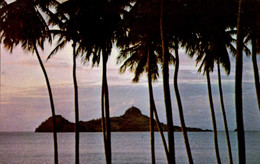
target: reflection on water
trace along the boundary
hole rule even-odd
[[[52,133],[0,133],[0,164],[26,164],[53,163],[53,148]],[[112,152],[113,163],[120,164],[134,163],[137,164],[146,163],[146,164],[150,163],[150,143],[149,132],[125,132],[121,133],[117,132],[118,133],[112,133]],[[101,164],[105,163],[103,140],[102,133],[80,133],[80,163]],[[191,132],[189,136],[193,158],[195,163],[205,164],[216,163],[214,151],[213,133],[209,132]],[[63,164],[69,164],[74,163],[74,133],[58,133],[59,151],[59,162]],[[260,132],[246,132],[246,143],[247,163],[252,164],[256,164],[260,163]],[[186,156],[185,148],[182,137],[182,133],[175,133],[176,159],[177,163],[183,164],[188,163]],[[156,160],[158,164],[163,164],[167,162],[159,133],[155,133]],[[228,163],[228,155],[225,138],[225,132],[219,132],[219,146],[222,163]],[[232,150],[234,163],[237,163],[237,141],[235,132],[230,132]]]

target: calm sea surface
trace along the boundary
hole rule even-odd
[[[27,132],[11,133],[0,133],[0,164],[44,164],[53,163],[53,142],[51,133],[37,133]],[[121,133],[112,133],[112,153],[113,163],[118,164],[125,164],[129,163],[138,164],[146,164],[150,163],[150,141],[149,132],[127,132]],[[102,133],[80,133],[80,159],[81,163],[96,164],[104,164],[105,162],[103,142],[102,137]],[[189,136],[194,162],[198,164],[207,164],[216,163],[214,151],[213,134],[209,132],[191,132]],[[62,164],[70,164],[74,163],[74,133],[58,133],[59,151],[59,162]],[[252,164],[260,164],[260,132],[246,132],[246,147],[247,163]],[[178,132],[175,135],[176,162],[180,164],[188,163],[182,137],[182,133]],[[167,162],[159,133],[155,133],[156,153],[156,160],[158,164],[163,164]],[[222,163],[228,163],[228,156],[224,132],[219,132],[219,146]],[[237,163],[237,141],[235,132],[230,132],[232,150],[234,163]]]

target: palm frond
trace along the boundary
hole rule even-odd
[[[58,44],[51,52],[48,56],[46,60],[48,60],[60,50],[64,48],[67,42],[67,40],[64,40]]]

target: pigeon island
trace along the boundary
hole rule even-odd
[[[143,115],[139,109],[133,106],[127,110],[126,111],[122,116],[115,117],[111,117],[111,131],[114,132],[141,132],[150,131],[149,122],[150,118],[147,116]],[[79,122],[80,128],[80,132],[102,132],[101,121],[101,119],[93,119],[95,120],[85,121],[81,121]],[[56,115],[56,123],[57,131],[60,132],[74,132],[75,130],[75,124],[71,122],[70,122],[60,115]],[[35,132],[52,132],[53,130],[53,121],[52,116],[45,121],[38,127],[36,128]],[[187,131],[200,132],[205,132],[212,131],[207,129],[205,130],[199,128],[195,128],[187,127]],[[166,124],[160,123],[161,127],[162,127],[163,131],[167,131],[168,128]],[[174,131],[178,132],[181,131],[181,127],[177,126],[174,126]],[[155,131],[158,131],[158,129],[155,122]]]

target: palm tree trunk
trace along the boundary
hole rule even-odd
[[[41,59],[37,48],[35,44],[34,45],[34,49],[36,53],[37,58],[39,62],[41,68],[43,72],[45,79],[48,90],[50,102],[52,116],[53,122],[53,133],[54,149],[54,163],[57,164],[58,164],[58,149],[57,136],[56,119],[54,103],[53,98],[52,92],[50,84],[47,73]]]
[[[76,52],[75,48],[76,44],[74,42],[72,46],[73,48],[73,77],[74,91],[74,95],[75,111],[75,164],[79,164],[79,115],[78,98],[78,89],[76,75]]]
[[[2,60],[1,58],[2,54],[2,49],[1,48],[2,44],[0,39],[0,109],[1,107],[1,92],[2,94],[1,90],[2,82],[2,78],[1,75],[2,77],[1,71],[2,73],[2,64],[1,66]]]
[[[179,61],[178,47],[178,43],[179,42],[175,41],[175,64],[174,81],[174,88],[177,102],[179,111],[179,114],[181,125],[183,135],[186,149],[186,151],[188,158],[190,164],[192,164],[194,163],[193,160],[190,147],[189,141],[187,133],[187,131],[185,123],[183,111],[181,99],[178,87],[178,79]]]
[[[260,86],[259,75],[257,61],[256,45],[256,29],[253,29],[252,40],[252,60],[254,73],[255,85],[257,99],[259,111],[260,113]]]
[[[152,87],[151,70],[151,59],[149,49],[148,51],[148,55],[147,55],[148,57],[147,61],[148,65],[148,75],[147,73],[148,77],[147,76],[148,80],[148,86],[149,92],[150,108],[150,136],[151,152],[151,163],[154,164],[155,164],[155,152],[154,135],[154,124],[153,111],[155,107],[155,105],[153,95]]]
[[[161,128],[161,123],[160,123],[156,108],[155,103],[154,104],[154,108],[153,112],[155,116],[156,124],[160,134],[164,148],[167,161],[169,164],[170,159],[169,157],[169,153],[165,137],[163,131],[162,126]]]
[[[104,88],[102,84],[101,93],[101,123],[102,127],[103,139],[104,144],[105,156],[107,160],[107,146],[106,127],[105,119],[104,104]]]
[[[167,52],[166,54],[166,49],[164,37],[163,24],[163,8],[164,4],[163,0],[161,0],[160,22],[160,32],[162,48],[163,64],[163,69],[162,67],[163,75],[163,82],[164,96],[166,111],[166,115],[168,130],[168,139],[169,157],[169,163],[171,164],[175,164],[175,152],[174,135],[174,131],[172,113],[171,100],[169,82],[169,71],[168,66],[169,56]]]
[[[230,141],[229,132],[228,128],[226,115],[224,103],[223,93],[222,88],[221,79],[220,66],[219,62],[217,62],[218,70],[218,79],[219,89],[220,101],[221,105],[222,113],[224,124],[225,131],[227,143],[229,158],[230,164],[233,164],[232,154]]]
[[[207,70],[206,73],[208,88],[208,94],[210,107],[212,120],[213,129],[214,141],[215,147],[215,151],[217,162],[218,164],[222,164],[221,163],[219,152],[218,143],[217,128],[215,117],[215,114],[213,101],[211,88],[211,84],[210,79],[209,70]]]
[[[169,163],[169,154],[168,150],[167,145],[164,134],[163,135],[163,130],[160,123],[156,108],[154,100],[153,91],[151,76],[151,71],[150,66],[149,64],[148,73],[148,86],[149,90],[150,108],[150,112],[152,112],[154,114],[157,127],[159,131],[161,137],[165,152],[168,163]],[[155,161],[155,152],[153,146],[154,148],[154,141],[152,131],[154,131],[154,129],[155,128],[151,128],[151,146],[152,161]],[[154,120],[153,117],[154,116],[150,114],[150,120]],[[151,127],[155,126],[154,125],[154,123],[152,121],[150,124]],[[149,56],[149,62],[150,60],[150,54]]]
[[[109,55],[105,53],[105,54],[102,55],[103,59],[103,63],[102,78],[102,86],[104,93],[103,93],[104,95],[103,104],[105,108],[104,113],[105,111],[105,133],[106,138],[105,144],[106,144],[105,148],[106,160],[107,164],[111,164],[112,162],[111,145],[111,129],[110,120],[109,103],[109,97],[108,88],[106,72],[106,65],[108,56]],[[102,52],[104,53],[104,51]]]
[[[242,22],[241,24],[242,8],[242,0],[239,0],[239,4],[237,22],[237,43],[236,56],[235,75],[235,98],[236,118],[237,127],[238,147],[238,151],[239,163],[242,164],[246,164],[245,143],[244,129],[243,116],[243,112],[242,85],[242,81],[243,61],[243,52],[242,54],[243,46],[243,37],[241,29]]]

